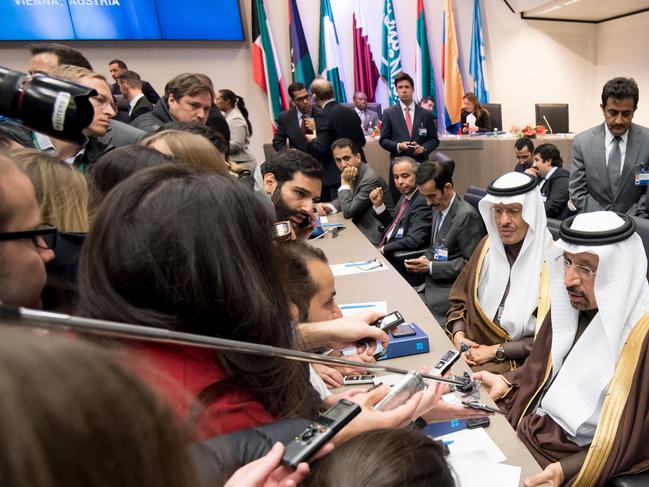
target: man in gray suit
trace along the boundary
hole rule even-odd
[[[332,203],[319,203],[317,212],[321,215],[342,211],[344,217],[352,220],[362,233],[376,246],[380,241],[382,234],[379,228],[379,222],[375,217],[372,203],[369,195],[375,188],[380,187],[384,193],[383,203],[388,211],[392,211],[394,207],[392,196],[387,192],[387,185],[384,179],[378,175],[366,163],[362,162],[360,151],[358,147],[351,139],[342,138],[335,141],[331,147],[334,161],[341,172],[340,186],[337,197]]]
[[[437,161],[426,161],[419,166],[416,175],[416,180],[420,193],[425,196],[433,212],[431,246],[424,256],[414,259],[408,259],[404,261],[407,271],[415,273],[426,273],[424,292],[424,300],[438,322],[444,326],[449,305],[449,293],[456,279],[486,232],[482,219],[475,209],[454,192],[452,179],[448,166]]]
[[[572,201],[580,212],[589,212],[603,210],[610,210],[628,214],[645,216],[643,208],[648,186],[639,183],[636,178],[636,172],[644,171],[649,159],[649,129],[632,123],[639,97],[639,92],[636,82],[631,78],[614,78],[604,85],[601,98],[601,106],[605,122],[575,136],[572,147],[573,158],[569,186]]]
[[[379,119],[377,112],[374,111],[367,108],[368,99],[366,94],[360,91],[354,93],[353,100],[355,110],[361,121],[361,127],[366,135],[371,133],[373,129],[377,124]]]

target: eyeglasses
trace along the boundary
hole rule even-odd
[[[518,217],[522,214],[522,209],[514,208],[504,208],[500,207],[492,206],[491,211],[495,218],[500,218],[504,215],[506,215],[510,218]]]
[[[571,268],[579,275],[584,278],[592,278],[596,275],[596,271],[593,270],[587,266],[580,265],[574,264],[568,259],[564,258],[563,260],[565,269]]]
[[[0,241],[27,239],[31,239],[33,243],[37,248],[45,250],[54,248],[56,242],[57,230],[53,225],[47,224],[42,224],[36,229],[28,231],[14,232],[8,232],[0,233]]]

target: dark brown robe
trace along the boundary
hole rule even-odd
[[[497,402],[500,409],[507,412],[507,418],[542,468],[553,462],[560,462],[566,478],[566,485],[596,487],[601,486],[607,481],[620,475],[637,473],[649,468],[649,372],[649,344],[646,331],[649,327],[649,319],[641,330],[640,321],[635,330],[641,335],[630,335],[621,354],[634,352],[627,350],[627,345],[633,341],[638,349],[635,368],[631,367],[626,376],[630,381],[630,389],[625,398],[617,394],[611,382],[593,444],[588,447],[581,447],[566,438],[564,431],[547,415],[541,417],[533,413],[540,402],[538,395],[543,393],[542,387],[550,375],[551,363],[550,353],[552,340],[552,326],[549,313],[536,339],[530,355],[524,365],[502,376],[514,386],[505,397]],[[614,434],[605,436],[601,423],[612,416],[607,414],[607,403],[623,401],[619,420],[613,426]],[[598,467],[597,455],[603,455]],[[609,449],[601,450],[603,444],[608,444]]]
[[[447,314],[446,329],[451,338],[456,331],[464,331],[466,338],[480,344],[487,345],[503,344],[507,359],[501,362],[495,360],[472,368],[474,371],[485,370],[498,374],[512,370],[521,365],[524,361],[532,347],[534,337],[527,337],[517,340],[512,340],[508,333],[493,321],[493,317],[485,317],[477,301],[477,285],[479,278],[479,269],[488,240],[488,236],[480,241],[471,257],[454,283],[449,296],[450,308]],[[546,292],[544,298],[547,303],[543,307],[542,313],[544,317],[549,305],[549,287],[545,278],[545,286]]]

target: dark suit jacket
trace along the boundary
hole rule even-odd
[[[148,82],[143,80],[142,83],[142,91],[145,96],[152,104],[156,104],[160,99],[160,97],[154,88]],[[117,83],[111,84],[111,92],[115,95],[121,95],[121,92]]]
[[[358,146],[363,161],[366,160],[362,149],[367,141],[361,128],[360,119],[354,110],[343,106],[334,100],[327,103],[315,117],[317,136],[309,145],[309,152],[319,160],[324,172],[323,185],[328,186],[340,184],[340,173],[334,161],[330,147],[333,142],[340,138],[349,138]]]
[[[153,110],[153,104],[143,95],[137,102],[133,108],[129,117],[129,122],[131,122],[140,115],[148,112]]]
[[[479,117],[477,117],[475,125],[478,127],[478,132],[489,132],[493,130],[492,123],[488,112],[486,111]],[[467,116],[470,114],[462,109],[461,116],[461,127],[466,123]]]
[[[569,198],[569,172],[561,167],[557,167],[547,181],[540,187],[541,195],[545,200],[544,204],[547,217],[562,220],[568,217],[570,212],[567,206]]]
[[[272,144],[276,151],[280,151],[289,148],[294,148],[305,152],[309,152],[309,144],[304,135],[298,123],[298,119],[297,108],[294,107],[279,114],[277,122],[277,129],[273,138]],[[320,111],[319,107],[313,105],[311,115],[314,118]],[[288,138],[288,147],[287,145]]]
[[[384,253],[386,256],[397,251],[410,250],[417,250],[425,247],[429,244],[432,220],[432,212],[426,201],[425,197],[416,190],[395,227],[390,238],[384,245]],[[393,211],[386,210],[380,214],[374,213],[375,217],[384,225],[384,234],[392,223],[405,196],[402,195],[395,205]],[[402,237],[397,239],[397,235],[400,229],[403,229]]]
[[[452,204],[426,255],[432,264],[432,272],[426,276],[425,285],[425,302],[440,324],[444,326],[449,304],[449,294],[455,280],[472,254],[477,245],[486,233],[482,219],[475,209],[456,194],[455,199]],[[443,242],[448,251],[448,260],[434,260],[434,247]],[[437,222],[442,213],[434,212],[431,228],[435,228]]]
[[[603,210],[608,210],[626,213],[630,215],[642,215],[648,186],[635,186],[635,172],[639,165],[649,161],[649,129],[635,124],[631,125],[628,135],[624,165],[619,183],[619,190],[617,195],[613,195],[608,178],[605,147],[605,130],[603,123],[575,136],[572,146],[572,161],[569,186],[571,199],[580,212],[589,212]]]
[[[411,136],[409,135],[400,102],[385,110],[383,114],[379,144],[386,150],[390,152],[391,159],[397,156],[404,155],[410,156],[419,162],[425,161],[431,153],[439,144],[434,118],[431,112],[423,109],[418,105],[414,104],[415,108],[413,120],[413,132]],[[411,141],[416,142],[425,148],[425,152],[414,157],[409,150],[402,152],[397,148],[398,144],[405,141]]]
[[[351,191],[344,189],[338,190],[338,197],[332,203],[338,211],[342,211],[344,217],[352,220],[361,232],[369,239],[372,244],[377,245],[382,237],[382,233],[379,229],[380,222],[375,218],[375,213],[369,195],[372,190],[377,187],[381,187],[384,192],[384,203],[388,211],[392,211],[394,207],[392,198],[388,191],[386,182],[378,175],[365,163],[360,164],[358,177]]]

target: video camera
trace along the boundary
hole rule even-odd
[[[96,90],[67,81],[40,74],[31,75],[13,70],[0,66],[0,115],[22,121],[24,125],[36,131],[61,139],[73,142],[80,142],[84,140],[82,130],[90,124],[94,116],[94,109],[89,98],[98,94]]]

